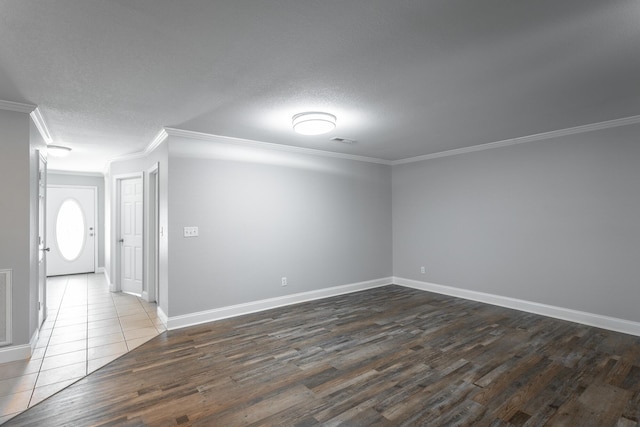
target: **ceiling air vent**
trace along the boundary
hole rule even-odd
[[[330,139],[330,140],[346,144],[354,144],[358,141],[351,139],[339,137],[334,137]]]

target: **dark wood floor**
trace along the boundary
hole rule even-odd
[[[473,425],[478,426],[637,426],[640,415],[640,338],[469,301],[393,286],[292,306],[213,323],[167,332],[9,421],[9,426],[107,425],[296,426],[329,425],[368,426],[424,425],[429,426]]]

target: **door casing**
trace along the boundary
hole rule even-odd
[[[38,149],[38,243],[37,247],[38,253],[37,257],[38,261],[38,275],[37,279],[38,287],[37,306],[38,318],[38,328],[40,328],[47,317],[46,294],[46,263],[48,249],[46,239],[46,205],[47,183],[47,160]]]
[[[146,301],[159,303],[159,219],[159,164],[157,163],[147,171],[147,196],[144,200],[146,205],[145,213],[146,221],[144,242],[145,240],[146,255],[145,259],[146,263],[145,270],[146,274],[144,282],[144,290],[142,296]]]

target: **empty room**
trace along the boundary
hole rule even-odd
[[[635,0],[435,1],[60,0],[47,2],[3,0],[0,7],[0,419],[6,426],[601,426],[640,427],[640,2]]]

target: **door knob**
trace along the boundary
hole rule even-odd
[[[124,241],[124,240],[122,237],[120,240],[119,238],[119,243],[123,243]]]
[[[42,251],[49,252],[50,252],[50,248],[48,247],[46,248],[42,248]]]

